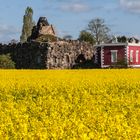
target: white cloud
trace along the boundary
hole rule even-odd
[[[84,12],[90,10],[90,7],[87,5],[78,3],[74,3],[72,4],[67,4],[63,5],[59,8],[61,8],[61,10],[65,11],[78,12]]]
[[[120,3],[122,7],[130,11],[131,12],[140,13],[140,0],[120,0]]]
[[[59,31],[59,36],[62,38],[66,36],[71,36],[69,32],[67,31]]]
[[[0,35],[8,34],[12,35],[10,34],[14,34],[19,33],[19,31],[16,27],[5,25],[0,25]]]
[[[6,41],[7,42],[11,40],[12,39],[17,39],[17,37],[15,36],[19,35],[20,32],[19,29],[16,28],[16,27],[9,25],[4,25],[0,24],[0,42],[5,42]]]

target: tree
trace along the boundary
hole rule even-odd
[[[9,54],[5,55],[0,55],[0,68],[5,69],[14,69],[15,68],[15,64],[11,59],[11,58]]]
[[[81,41],[89,42],[90,44],[94,44],[95,42],[95,40],[93,36],[90,32],[88,32],[85,30],[84,30],[80,32],[79,39]]]
[[[23,18],[23,22],[22,33],[20,37],[20,42],[23,43],[27,41],[27,40],[31,35],[34,24],[33,19],[33,11],[31,7],[27,7],[25,11],[25,14]]]
[[[118,36],[117,39],[118,42],[122,43],[126,43],[127,41],[127,37],[125,36]]]
[[[94,37],[97,44],[101,44],[100,43],[108,41],[110,37],[109,36],[109,32],[110,30],[105,23],[105,21],[104,20],[99,18],[94,18],[96,19],[93,19],[89,22],[88,27],[88,29]]]
[[[17,44],[18,42],[18,40],[12,39],[10,42],[10,44]]]

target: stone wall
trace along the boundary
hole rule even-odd
[[[14,62],[15,62],[17,70],[18,69],[34,69],[38,68],[43,69],[41,68],[46,68],[45,60],[43,60],[47,58],[46,57],[48,46],[47,46],[48,44],[39,43],[35,42],[36,43],[31,42],[33,43],[29,43],[19,44],[21,43],[15,44],[7,44],[9,45],[3,44],[5,45],[1,44],[0,45],[0,55],[3,54],[10,54],[11,57]]]
[[[93,60],[94,49],[93,46],[87,43],[82,43],[78,41],[71,41],[67,42],[61,41],[57,41],[59,42],[51,43],[49,48],[48,49],[47,55],[46,68],[51,69],[67,69],[72,68],[78,64],[80,63],[84,63],[89,60]]]
[[[55,32],[53,26],[49,24],[47,18],[43,17],[40,17],[36,26],[33,27],[32,34],[28,39],[27,43],[10,44],[6,45],[0,44],[0,54],[10,54],[12,59],[15,63],[16,64],[16,68],[21,69],[37,69],[35,68],[42,69],[68,69],[75,68],[78,66],[84,66],[90,62],[91,65],[95,64],[94,63],[94,47],[91,45],[87,43],[83,42],[79,42],[78,40],[74,41],[66,40],[61,39],[56,36],[55,37]]]
[[[44,17],[40,17],[38,21],[37,25],[36,25],[33,27],[31,36],[28,38],[28,41],[35,40],[39,37],[43,35],[49,35],[56,36],[56,35],[53,25],[49,24],[46,18]]]
[[[49,34],[50,35],[54,35],[55,37],[55,33],[52,25],[48,26],[42,26],[39,31],[39,36],[42,35],[48,35]]]
[[[9,53],[10,54],[12,59],[16,64],[16,68],[21,69],[21,68],[26,69],[37,69],[35,68],[42,69],[68,69],[73,68],[78,64],[86,63],[89,60],[93,62],[93,58],[94,50],[93,46],[89,44],[84,42],[74,41],[55,41],[57,42],[49,43],[33,42],[21,44],[19,42],[18,44],[0,45],[0,54],[5,54]]]
[[[48,44],[44,43],[39,43],[35,42],[34,44],[33,42],[31,43],[18,44],[15,51],[14,60],[16,64],[16,68],[21,68],[25,69],[23,68],[30,69],[42,69],[46,68],[45,62],[47,49],[48,49]]]

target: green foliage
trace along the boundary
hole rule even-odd
[[[72,69],[90,69],[97,68],[97,66],[98,65],[94,64],[93,60],[85,60],[87,61],[80,63],[76,63],[78,64],[74,65]]]
[[[0,55],[0,68],[5,69],[14,69],[15,68],[15,64],[11,59],[11,58],[9,54],[5,55]]]
[[[95,40],[91,33],[88,32],[84,30],[80,32],[79,39],[81,41],[89,42],[91,44],[95,44]]]
[[[127,37],[125,36],[118,36],[117,38],[118,42],[122,43],[126,43],[127,41]]]
[[[123,60],[118,60],[117,62],[112,64],[110,67],[111,68],[127,68],[128,66],[125,60],[121,59]]]
[[[104,20],[99,18],[94,18],[96,19],[93,19],[89,22],[88,27],[88,29],[94,37],[97,44],[99,44],[103,42],[107,42],[108,41],[110,37],[109,36],[109,32],[110,30],[105,23],[105,21]]]
[[[27,41],[28,37],[32,36],[31,35],[34,24],[33,19],[33,11],[31,7],[27,7],[25,11],[25,14],[23,18],[23,22],[22,35],[20,37],[20,42],[23,43]]]

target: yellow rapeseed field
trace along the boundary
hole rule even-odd
[[[0,73],[0,140],[139,140],[140,138],[140,69],[129,69],[111,70],[107,69],[105,70],[1,70]]]

